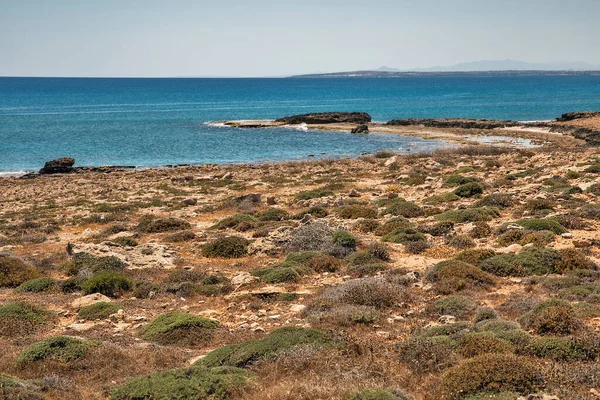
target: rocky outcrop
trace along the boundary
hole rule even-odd
[[[587,111],[585,112],[575,112],[565,113],[560,116],[562,117],[557,118],[556,121],[559,122],[566,122],[575,120],[580,119],[585,119],[600,116],[600,112],[596,111]]]
[[[303,123],[310,124],[325,124],[342,123],[365,124],[371,122],[371,117],[368,113],[360,112],[328,112],[324,113],[312,113],[285,117],[277,119],[275,122],[287,124],[299,124]]]
[[[66,158],[61,158],[46,162],[43,168],[39,170],[39,174],[51,174],[70,173],[74,171],[73,164],[74,166],[75,160],[72,158],[68,158],[64,157]]]
[[[418,125],[427,127],[444,128],[480,129],[490,129],[522,126],[523,124],[518,122],[512,121],[484,120],[486,119],[424,119],[411,118],[407,119],[392,120],[387,122],[386,125],[391,126],[411,126]]]
[[[365,134],[369,133],[369,129],[368,125],[364,124],[361,124],[352,129],[351,132],[353,134]]]

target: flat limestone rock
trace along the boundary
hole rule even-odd
[[[108,297],[99,293],[95,293],[75,299],[71,304],[72,307],[77,309],[94,304],[100,302],[111,302],[112,300]]]

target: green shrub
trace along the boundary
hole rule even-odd
[[[443,221],[432,225],[426,225],[420,226],[418,230],[423,233],[429,234],[433,236],[442,236],[447,235],[453,232],[454,228],[454,223],[450,221]]]
[[[517,225],[521,226],[526,229],[534,231],[550,231],[558,235],[562,234],[567,232],[567,229],[562,226],[559,222],[554,219],[549,218],[543,219],[533,218],[528,219],[523,219],[515,222]]]
[[[434,338],[442,336],[449,336],[457,334],[463,332],[468,332],[471,328],[471,324],[467,322],[458,322],[454,323],[428,327],[420,330],[416,336],[422,338]]]
[[[424,252],[430,248],[431,247],[428,241],[424,239],[420,239],[422,240],[411,241],[405,244],[405,249],[408,253],[413,254],[420,254]]]
[[[37,293],[49,290],[55,286],[56,281],[50,278],[37,278],[25,282],[18,286],[15,290],[17,292],[28,292]]]
[[[581,361],[593,361],[598,357],[599,347],[598,340],[586,343],[585,341],[574,338],[552,337],[538,337],[533,340],[528,347],[528,351],[533,355],[537,357],[553,359],[553,360],[566,362]]]
[[[154,373],[149,376],[142,376],[134,378],[122,386],[113,391],[110,400],[170,400],[175,399],[198,400],[229,400],[234,392],[245,385],[250,375],[245,370],[229,367],[208,368],[200,367],[191,367]]]
[[[356,279],[347,281],[337,286],[329,288],[322,293],[320,297],[327,300],[335,303],[361,305],[374,307],[379,309],[393,306],[407,294],[400,285],[389,281],[381,277],[370,277],[366,278]]]
[[[339,218],[347,219],[370,218],[377,218],[377,211],[374,207],[359,205],[348,205],[338,209],[337,212]]]
[[[497,193],[492,193],[494,194],[487,195],[483,197],[474,204],[474,207],[488,207],[505,208],[510,207],[514,205],[514,201],[513,196],[509,194]]]
[[[449,340],[436,340],[436,338],[422,337],[413,337],[401,343],[398,347],[399,356],[401,361],[406,364],[413,373],[420,374],[432,372],[439,372],[453,365],[456,361],[456,357],[453,351]]]
[[[243,237],[235,236],[230,236],[226,237],[220,238],[206,244],[202,248],[202,252],[205,257],[216,258],[218,257],[223,258],[239,258],[247,255],[249,241]]]
[[[108,318],[111,314],[115,314],[120,308],[118,305],[110,302],[99,302],[81,308],[78,312],[78,316],[83,319],[88,320],[97,320],[104,319]]]
[[[476,246],[475,242],[470,238],[468,236],[458,235],[452,238],[448,243],[449,246],[458,249],[464,249],[471,248]]]
[[[470,182],[459,186],[456,188],[454,192],[457,196],[461,197],[466,198],[472,197],[478,194],[482,194],[484,190],[484,186],[479,183],[475,182]]]
[[[412,226],[409,220],[403,217],[394,217],[385,222],[385,223],[375,230],[375,234],[378,236],[383,236],[390,233],[394,230],[398,228],[409,228]]]
[[[33,344],[23,351],[17,359],[16,364],[22,367],[29,363],[51,359],[68,363],[76,360],[84,356],[90,348],[98,344],[96,342],[86,341],[72,337],[64,336],[58,336],[49,338]]]
[[[11,400],[44,400],[47,399],[38,393],[45,391],[43,390],[45,389],[40,382],[25,381],[5,375],[0,375],[0,388],[2,395],[2,399]]]
[[[452,315],[456,317],[464,317],[472,313],[477,307],[476,301],[469,297],[458,295],[453,295],[445,297],[439,299],[434,302],[433,307],[436,313],[440,315]]]
[[[383,388],[379,388],[375,389],[367,389],[352,393],[349,397],[350,400],[408,400],[408,398],[400,392],[393,389]]]
[[[580,250],[570,248],[568,249],[564,249],[558,250],[560,258],[555,267],[557,273],[562,273],[560,274],[568,273],[569,271],[582,270],[580,271],[589,270],[594,270],[598,269],[597,265],[583,254]]]
[[[75,276],[62,281],[59,284],[60,288],[63,293],[71,293],[75,292],[82,291],[82,285],[87,281],[88,277],[79,276]]]
[[[169,243],[182,243],[192,241],[196,239],[196,234],[190,231],[179,231],[181,232],[176,232],[168,235],[164,237],[163,241]]]
[[[213,336],[214,332],[219,322],[192,314],[173,311],[161,315],[145,326],[140,329],[139,334],[143,339],[163,344],[173,344],[183,346],[188,346],[205,345]]]
[[[473,265],[461,261],[449,260],[437,264],[427,273],[427,279],[433,283],[436,291],[442,294],[450,294],[466,290],[488,288],[494,285],[496,280],[493,276],[483,271],[479,268]]]
[[[474,265],[479,265],[485,260],[497,255],[493,250],[489,249],[469,249],[460,253],[455,256],[455,260],[465,262]]]
[[[386,242],[401,243],[406,245],[406,243],[427,240],[424,234],[415,230],[411,228],[396,228],[390,233],[382,237],[382,241]]]
[[[454,175],[450,175],[444,179],[444,184],[445,186],[454,187],[463,185],[469,183],[474,182],[478,182],[479,180],[478,178],[474,177],[468,177],[458,174],[452,174]]]
[[[287,326],[276,330],[266,335],[263,339],[249,340],[238,344],[228,345],[212,351],[194,365],[201,365],[209,367],[224,366],[230,366],[243,367],[261,359],[268,358],[274,356],[277,352],[297,346],[310,344],[317,345],[326,345],[332,341],[331,335],[315,330],[291,326]]]
[[[354,265],[350,265],[347,269],[347,273],[355,277],[362,277],[376,274],[376,273],[384,271],[388,268],[384,263],[368,263],[366,264]]]
[[[521,318],[521,322],[526,328],[534,330],[538,334],[542,335],[547,334],[556,334],[561,335],[574,333],[580,327],[581,323],[577,318],[573,307],[567,302],[555,299],[549,299],[538,304],[530,311]]]
[[[441,378],[441,387],[446,398],[450,400],[461,400],[467,395],[488,392],[494,393],[510,391],[526,395],[534,392],[543,386],[543,379],[536,365],[527,358],[508,354],[485,354],[466,360],[445,372]]]
[[[0,287],[16,287],[29,280],[34,279],[40,276],[40,271],[35,267],[25,263],[19,259],[12,257],[0,255]]]
[[[296,200],[310,200],[312,199],[333,196],[334,194],[331,190],[325,189],[314,189],[316,190],[305,191],[298,193],[295,197]]]
[[[0,307],[0,336],[10,338],[34,333],[48,323],[50,317],[50,313],[44,309],[33,304],[22,302],[12,302]]]
[[[557,266],[561,259],[561,255],[557,250],[546,248],[531,248],[520,252],[517,257],[527,275],[542,275],[556,272]]]
[[[489,207],[480,207],[478,208],[471,208],[456,210],[452,210],[444,212],[435,216],[435,218],[441,221],[451,221],[457,223],[485,221],[489,221],[500,216],[497,208]]]
[[[255,225],[256,220],[253,216],[246,214],[235,214],[237,215],[230,216],[223,219],[216,224],[211,227],[211,229],[220,229],[220,230],[229,228],[238,230],[238,227],[246,227],[250,225]]]
[[[478,222],[474,223],[473,229],[469,232],[469,235],[474,238],[479,239],[486,238],[492,234],[492,229],[488,223],[481,221]]]
[[[507,254],[499,254],[492,257],[488,258],[481,262],[481,269],[484,271],[500,277],[517,276],[524,276],[526,273],[517,255],[511,253]]]
[[[146,233],[159,233],[173,231],[185,230],[191,228],[191,224],[188,222],[177,218],[171,217],[166,217],[168,218],[153,219],[149,221],[145,220],[136,227],[136,230]]]
[[[387,215],[389,214],[406,218],[413,218],[425,215],[423,209],[419,206],[413,203],[400,198],[390,200],[381,215]]]
[[[521,245],[532,244],[537,247],[543,247],[548,244],[554,241],[555,237],[554,233],[550,231],[539,231],[529,232],[525,231],[523,237],[517,242]]]
[[[464,397],[462,400],[517,400],[521,397],[518,393],[512,392],[505,392],[497,393],[483,392],[485,393],[480,393]]]
[[[290,218],[290,216],[288,212],[282,209],[276,208],[271,208],[261,212],[258,216],[258,221],[281,221],[286,220]]]
[[[464,357],[469,358],[489,353],[514,353],[515,349],[512,344],[487,332],[476,332],[472,333],[469,333],[457,339],[455,351]]]
[[[259,277],[263,281],[271,283],[296,282],[300,280],[300,275],[296,268],[292,267],[280,266],[275,266],[277,267],[266,268],[255,270],[251,272],[253,276]]]
[[[118,258],[114,256],[97,257],[84,252],[74,254],[71,262],[67,266],[67,273],[70,275],[80,275],[85,276],[97,273],[103,271],[121,271],[125,269],[126,265]]]
[[[311,259],[319,254],[318,252],[310,251],[307,251],[303,252],[293,252],[288,254],[285,260],[286,262],[302,264],[303,265],[308,265]]]
[[[129,237],[123,236],[122,237],[118,237],[111,240],[110,242],[120,246],[123,247],[135,247],[139,245],[139,244],[133,237]]]
[[[499,317],[497,313],[493,308],[489,307],[479,307],[473,320],[473,322],[477,324],[478,323],[484,321],[495,320]]]
[[[351,233],[345,230],[337,230],[332,234],[334,244],[350,249],[355,249],[357,242],[357,238]]]
[[[119,297],[127,291],[130,290],[133,285],[131,279],[119,273],[106,271],[97,274],[85,281],[82,285],[82,289],[85,294],[100,293],[110,297]]]
[[[292,218],[295,219],[301,219],[306,215],[310,215],[315,218],[323,218],[329,215],[328,211],[325,208],[316,206],[305,210],[301,211],[293,216]]]
[[[362,233],[372,233],[376,231],[377,229],[381,227],[381,223],[378,220],[374,219],[361,219],[352,225],[352,229]]]
[[[380,315],[374,307],[355,305],[338,305],[332,304],[312,310],[308,314],[309,318],[318,322],[322,322],[336,326],[349,326],[357,324],[362,324],[367,325],[375,322]]]
[[[435,195],[428,198],[423,201],[427,204],[434,205],[439,205],[445,203],[453,202],[458,200],[461,198],[458,196],[453,192],[448,192],[439,195]]]
[[[369,252],[365,251],[358,251],[348,255],[345,259],[346,263],[351,266],[357,266],[363,264],[372,263],[374,259],[373,255]]]

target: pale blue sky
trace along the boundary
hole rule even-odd
[[[398,68],[426,67],[486,59],[517,59],[531,62],[582,61],[600,65],[600,0],[305,0],[301,1],[233,0],[0,0],[0,76],[273,76],[303,73],[367,69],[385,65]]]

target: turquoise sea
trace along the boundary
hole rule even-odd
[[[316,157],[352,156],[384,149],[403,151],[430,150],[441,147],[444,143],[394,135],[352,135],[340,132],[315,132],[284,128],[253,130],[218,127],[210,122],[234,119],[268,119],[287,115],[319,111],[366,111],[378,122],[396,118],[457,117],[522,120],[550,120],[565,112],[600,109],[600,76],[532,76],[528,77],[453,77],[298,79],[162,79],[0,78],[0,173],[39,169],[45,161],[64,156],[74,157],[77,165],[121,165],[154,166],[169,164],[234,163],[302,159],[313,153]]]

